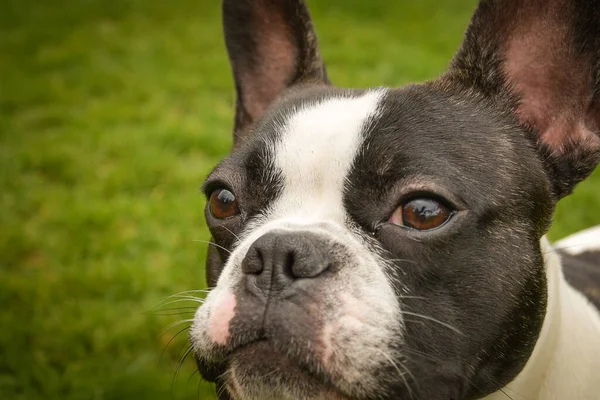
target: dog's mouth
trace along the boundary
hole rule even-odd
[[[324,399],[332,399],[343,400],[348,399],[331,381],[327,374],[306,355],[291,354],[280,346],[275,345],[272,340],[262,337],[238,346],[227,351],[226,355],[218,360],[205,361],[197,357],[196,361],[200,372],[205,379],[227,387],[230,392],[236,394],[240,397],[260,398],[263,389],[268,390],[278,387],[286,387],[288,392],[296,393],[297,398]]]

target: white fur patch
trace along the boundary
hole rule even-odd
[[[362,132],[372,117],[376,115],[379,102],[385,90],[375,90],[358,97],[342,97],[327,99],[319,103],[302,108],[286,122],[279,140],[274,147],[275,164],[282,172],[284,180],[284,187],[282,195],[271,210],[273,217],[298,217],[315,221],[327,219],[342,223],[346,220],[342,199],[344,182],[347,177],[355,157],[363,141]]]
[[[553,247],[574,255],[589,251],[600,251],[600,224],[569,236],[555,243]]]

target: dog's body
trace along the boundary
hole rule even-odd
[[[446,74],[431,82],[394,89],[353,90],[333,88],[328,82],[306,6],[299,0],[224,0],[225,37],[236,81],[235,151],[209,175],[204,187],[208,200],[206,215],[213,238],[207,265],[207,281],[214,288],[196,314],[191,339],[202,376],[217,383],[221,398],[248,399],[566,399],[597,399],[600,392],[600,317],[592,302],[598,302],[598,230],[565,243],[562,257],[543,237],[550,224],[554,205],[594,169],[600,159],[600,6],[591,0],[482,0],[464,42]]]

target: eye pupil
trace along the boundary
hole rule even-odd
[[[226,190],[221,190],[218,195],[217,197],[218,201],[224,205],[227,205],[235,201],[235,196],[230,191]]]
[[[226,189],[216,189],[211,193],[209,203],[210,210],[213,216],[219,219],[227,218],[232,216],[238,213],[237,201],[235,195],[230,191]]]
[[[399,225],[404,226],[418,230],[427,230],[439,227],[445,223],[451,216],[451,212],[447,206],[441,201],[431,198],[417,198],[407,202],[398,208],[390,218],[390,222]]]
[[[419,218],[425,220],[432,218],[434,218],[442,212],[439,203],[429,200],[415,200],[407,204],[409,205],[409,210],[413,213]]]

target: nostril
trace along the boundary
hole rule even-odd
[[[258,274],[261,273],[264,268],[264,257],[262,252],[260,248],[257,248],[256,251],[256,257],[257,259],[255,263],[256,267],[255,266],[256,272],[254,273]]]
[[[257,275],[261,274],[264,268],[264,257],[260,248],[258,247],[251,247],[248,251],[248,253],[242,262],[242,272],[248,275]]]
[[[295,257],[294,253],[291,251],[288,253],[285,261],[284,272],[288,273],[293,276],[291,277],[296,277],[294,273],[294,269]]]
[[[291,275],[295,278],[314,278],[330,268],[331,264],[328,258],[314,252],[300,258],[296,258],[295,262],[291,266]]]

